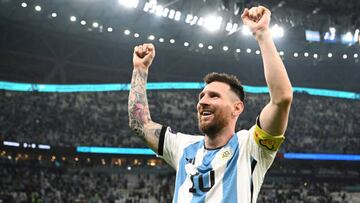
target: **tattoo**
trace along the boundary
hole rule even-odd
[[[139,70],[134,70],[132,75],[131,86],[129,96],[128,106],[129,116],[129,124],[132,129],[139,135],[144,139],[145,136],[144,125],[145,124],[151,121],[146,93],[147,72]]]

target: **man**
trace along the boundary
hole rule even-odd
[[[278,54],[270,33],[269,25],[271,13],[267,8],[261,6],[245,9],[241,17],[245,25],[249,26],[261,49],[266,81],[270,91],[270,102],[263,108],[254,125],[250,130],[235,131],[236,122],[244,108],[244,94],[242,86],[235,76],[215,73],[208,74],[205,78],[206,85],[199,95],[199,100],[197,106],[197,112],[200,129],[206,136],[192,136],[174,132],[169,128],[151,120],[146,94],[146,84],[149,67],[155,55],[155,50],[153,44],[143,44],[134,48],[133,61],[134,66],[128,105],[129,111],[129,123],[131,128],[144,139],[148,146],[156,152],[176,170],[176,177],[175,190],[173,202],[185,203],[192,202],[212,202],[216,203],[223,202],[227,203],[240,202],[256,202],[257,197],[265,174],[275,158],[276,152],[283,141],[292,99],[292,88],[284,66]]]

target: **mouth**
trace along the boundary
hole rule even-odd
[[[213,117],[214,115],[215,114],[211,111],[205,110],[200,113],[201,118],[207,120]]]

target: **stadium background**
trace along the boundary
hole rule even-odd
[[[128,87],[132,70],[132,50],[135,45],[146,42],[154,43],[156,47],[156,57],[149,74],[149,82],[153,82],[153,89],[148,92],[152,118],[181,132],[198,133],[195,109],[197,94],[203,85],[201,79],[207,73],[213,71],[236,74],[246,86],[247,98],[245,111],[238,124],[238,128],[249,128],[268,99],[266,91],[261,59],[255,40],[244,31],[237,12],[252,5],[263,4],[272,10],[272,25],[283,26],[284,36],[275,39],[279,52],[282,57],[295,90],[294,99],[286,139],[273,165],[269,171],[257,202],[360,202],[359,142],[360,138],[360,86],[359,55],[360,1],[323,1],[309,0],[298,2],[285,0],[263,1],[226,0],[214,1],[150,1],[140,0],[135,8],[128,8],[134,1],[96,0],[86,1],[78,0],[36,1],[0,0],[0,7],[0,135],[1,141],[0,198],[1,202],[170,202],[174,184],[174,171],[149,151],[137,136],[128,128],[127,107]],[[211,32],[199,25],[200,17],[215,13],[223,17],[218,30]],[[318,31],[320,40],[306,38],[305,30]],[[341,39],[347,32],[352,33],[349,41]]]

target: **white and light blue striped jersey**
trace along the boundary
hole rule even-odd
[[[277,136],[271,136],[266,134],[258,125],[254,125],[250,130],[242,130],[234,134],[225,146],[217,149],[205,149],[204,144],[204,136],[196,136],[179,133],[172,131],[170,127],[163,127],[160,137],[158,154],[170,165],[176,170],[176,179],[173,203],[199,203],[203,202],[210,203],[245,203],[256,202],[256,200],[266,172],[275,158],[276,152],[284,138],[283,135]]]

